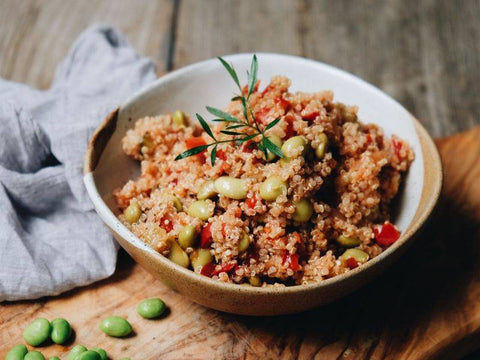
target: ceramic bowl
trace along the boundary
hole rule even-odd
[[[406,177],[405,184],[399,198],[395,221],[402,234],[399,240],[379,256],[352,271],[315,284],[287,287],[275,287],[260,288],[222,283],[180,267],[147,246],[117,219],[118,211],[111,192],[139,174],[139,164],[126,156],[122,151],[121,140],[127,130],[134,126],[134,121],[141,117],[160,114],[180,109],[190,114],[199,112],[209,118],[205,110],[205,104],[221,108],[227,104],[235,89],[232,80],[216,58],[194,64],[168,74],[137,93],[108,116],[96,131],[91,140],[85,157],[84,174],[84,183],[98,213],[123,248],[142,266],[168,286],[194,301],[208,307],[230,313],[250,315],[273,315],[300,312],[330,302],[351,292],[372,279],[398,258],[412,241],[431,213],[438,199],[442,182],[442,171],[439,155],[431,138],[417,120],[397,102],[377,88],[350,74],[325,64],[297,57],[266,53],[258,54],[259,68],[258,78],[267,84],[272,76],[279,74],[289,77],[292,82],[291,91],[299,90],[309,92],[324,90],[333,90],[337,101],[359,106],[359,118],[364,122],[371,122],[383,127],[387,135],[395,134],[407,140],[413,148],[416,157]],[[240,54],[225,57],[243,75],[249,68],[252,54]],[[241,77],[241,82],[246,83],[246,75]]]

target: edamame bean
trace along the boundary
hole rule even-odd
[[[180,246],[184,249],[186,249],[189,247],[193,247],[195,243],[196,235],[196,230],[194,226],[192,225],[185,225],[180,231],[178,237],[178,242]]]
[[[362,242],[358,239],[350,236],[341,235],[336,239],[339,244],[345,247],[353,247],[357,246]]]
[[[56,356],[52,356],[54,357],[49,357],[49,359],[47,360],[60,360],[60,358]]]
[[[246,184],[244,180],[231,177],[227,176],[223,176],[215,180],[215,188],[217,192],[229,198],[238,200],[246,198],[247,194]]]
[[[200,266],[202,267],[209,263],[213,262],[213,257],[211,254],[209,249],[196,249],[190,256],[190,257],[193,269],[195,269]]]
[[[285,182],[278,176],[275,175],[268,178],[261,184],[260,189],[260,196],[265,200],[269,201],[273,201],[277,199],[277,197],[283,194],[286,194],[287,190],[287,186]]]
[[[319,143],[315,149],[315,155],[318,159],[322,159],[324,156],[328,148],[329,140],[328,142],[328,137],[323,133],[322,133],[318,135],[317,139]]]
[[[183,267],[188,268],[190,262],[188,256],[178,244],[175,240],[171,240],[171,244],[170,251],[168,258],[173,262]]]
[[[165,303],[161,299],[157,298],[148,299],[141,301],[137,307],[137,313],[144,318],[148,319],[152,319],[158,317],[163,314],[166,308]]]
[[[41,352],[37,351],[30,351],[25,355],[24,360],[45,360],[45,358],[43,354]]]
[[[146,132],[143,136],[141,146],[150,149],[154,147],[154,142],[152,136],[149,134],[151,133]]]
[[[82,353],[87,351],[87,349],[85,346],[81,345],[75,345],[70,351],[68,355],[68,360],[76,360],[77,356]]]
[[[13,346],[10,350],[5,356],[5,360],[23,360],[25,355],[29,352],[27,348],[24,344]]]
[[[261,279],[257,276],[253,276],[249,278],[249,284],[252,286],[257,287],[261,286]]]
[[[341,260],[345,261],[349,259],[349,258],[353,258],[359,263],[364,263],[368,261],[369,257],[369,255],[365,252],[357,248],[353,248],[351,249],[347,249],[340,257]]]
[[[137,222],[139,219],[142,213],[140,206],[137,202],[131,202],[129,206],[124,210],[124,216],[126,221],[131,224]]]
[[[205,221],[212,217],[214,212],[214,207],[209,203],[205,200],[197,200],[191,204],[188,210],[188,214],[193,217],[195,217]]]
[[[129,335],[132,331],[132,327],[129,322],[125,319],[121,317],[117,316],[110,316],[103,320],[100,324],[100,330],[106,334],[113,337],[123,337]]]
[[[183,207],[181,202],[179,198],[177,196],[173,195],[169,195],[169,199],[172,201],[174,206],[178,212],[182,211]]]
[[[101,360],[101,358],[100,354],[95,351],[91,350],[86,350],[88,351],[83,352],[76,357],[75,360]]]
[[[75,345],[70,351],[68,354],[68,360],[76,360],[77,356],[86,351],[87,351],[87,348],[85,346],[81,345]]]
[[[53,342],[57,344],[64,344],[69,338],[71,334],[71,327],[69,323],[65,319],[59,318],[58,319],[54,319],[51,323],[52,329],[51,334],[50,336]]]
[[[185,125],[185,118],[184,113],[180,110],[176,110],[173,114],[173,119],[172,119],[174,124],[177,125]]]
[[[96,347],[98,348],[94,348],[90,350],[97,352],[100,356],[100,359],[103,360],[107,360],[108,358],[106,351],[104,349],[100,348]]]
[[[295,204],[295,211],[293,215],[293,220],[297,222],[304,223],[308,221],[311,217],[313,213],[313,207],[311,203],[308,199],[304,198],[303,198]]]
[[[217,192],[215,188],[215,181],[213,180],[209,180],[201,185],[199,190],[197,194],[197,198],[200,200],[208,199],[209,198],[213,198],[216,194],[217,196]]]
[[[282,146],[281,149],[285,157],[290,158],[296,158],[296,157],[305,155],[305,154],[307,150],[307,142],[305,138],[301,136],[294,136],[285,141]]]
[[[271,135],[267,137],[269,140],[279,148],[281,148],[283,143],[280,137],[276,135]],[[266,160],[268,162],[270,162],[277,158],[277,155],[270,151],[269,150]]]
[[[241,238],[238,245],[238,251],[241,252],[247,250],[250,244],[250,236],[249,238],[248,234],[244,233]]]
[[[24,340],[29,344],[33,346],[37,346],[41,344],[50,337],[51,329],[51,324],[47,319],[43,318],[38,318],[31,323],[24,331],[23,336]]]

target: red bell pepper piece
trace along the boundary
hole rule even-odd
[[[398,240],[400,236],[400,232],[398,231],[394,225],[389,222],[384,222],[386,223],[382,225],[374,228],[374,232],[377,243],[382,246],[388,246],[392,244]]]
[[[211,231],[211,225],[209,222],[208,224],[204,226],[201,232],[200,241],[200,247],[203,248],[209,248],[211,244],[213,241],[213,239]]]

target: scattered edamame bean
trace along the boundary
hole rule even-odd
[[[87,351],[81,353],[74,359],[77,360],[101,360],[101,357],[99,353],[95,351],[91,350],[87,350]]]
[[[340,257],[340,259],[345,261],[349,259],[349,258],[353,258],[359,263],[364,263],[368,261],[369,257],[369,255],[365,252],[357,248],[353,248],[351,249],[347,249]]]
[[[276,135],[272,135],[268,136],[268,139],[279,148],[281,148],[283,143],[280,137]],[[266,160],[268,162],[270,162],[277,158],[277,155],[270,151],[269,150]]]
[[[268,201],[272,201],[276,200],[278,196],[282,194],[286,194],[287,190],[287,186],[285,182],[278,176],[275,175],[268,178],[261,184],[260,189],[260,195],[263,199]]]
[[[301,136],[294,136],[285,141],[282,146],[281,149],[285,157],[290,158],[296,158],[296,157],[305,155],[305,154],[307,150],[307,142],[305,138]]]
[[[132,331],[132,327],[129,322],[125,319],[121,317],[117,316],[110,316],[103,320],[100,324],[100,330],[106,334],[113,337],[123,337],[129,335]]]
[[[70,338],[71,332],[71,327],[68,321],[64,319],[60,318],[56,319],[55,319],[51,322],[52,330],[50,336],[53,342],[57,344],[63,344]]]
[[[342,235],[341,235],[336,239],[339,244],[345,247],[353,247],[357,246],[362,242],[358,239],[353,237]]]
[[[213,262],[213,257],[211,254],[209,249],[198,249],[191,253],[190,258],[192,265],[192,266],[195,270],[198,266],[202,266],[202,267],[209,263]]]
[[[180,110],[176,110],[173,114],[173,119],[172,119],[174,124],[177,125],[185,125],[185,118],[184,113]]]
[[[171,240],[171,244],[170,251],[168,258],[173,262],[183,267],[188,268],[190,262],[188,256],[178,244],[175,240]]]
[[[87,349],[85,346],[81,345],[75,345],[70,351],[68,355],[68,360],[76,360],[77,356],[81,354],[82,353],[87,351]]]
[[[308,199],[304,198],[303,198],[295,204],[295,211],[293,215],[293,220],[297,222],[304,223],[308,221],[311,217],[313,213],[313,207],[311,203]]]
[[[166,308],[165,303],[161,299],[157,298],[148,299],[141,301],[137,307],[137,313],[144,318],[148,319],[152,319],[158,317],[163,314]]]
[[[23,360],[25,355],[29,352],[28,351],[27,347],[23,344],[19,344],[11,348],[9,352],[5,355],[5,360]]]
[[[196,235],[196,230],[194,226],[192,225],[185,225],[180,231],[178,237],[178,242],[180,246],[184,249],[186,249],[189,247],[193,247],[195,243]]]
[[[238,200],[245,199],[247,195],[246,185],[244,180],[228,176],[223,176],[215,180],[215,188],[217,192],[229,198]]]
[[[96,352],[100,355],[100,359],[103,360],[107,360],[108,358],[106,351],[104,349],[100,348],[96,347],[98,348],[92,348],[91,350]]]
[[[139,219],[142,213],[140,206],[137,202],[131,202],[129,206],[124,210],[124,216],[126,221],[131,224],[137,222]]]
[[[238,245],[238,251],[241,252],[247,250],[250,244],[250,236],[249,238],[248,234],[244,233],[241,238]]]
[[[215,188],[215,181],[213,180],[209,180],[201,185],[197,194],[197,199],[202,200],[214,197],[217,193],[217,192]]]
[[[191,204],[188,210],[188,214],[193,217],[195,217],[205,221],[209,219],[209,218],[213,216],[214,208],[212,205],[205,200],[197,200]]]
[[[43,354],[41,352],[37,351],[30,351],[25,355],[24,360],[45,360],[45,358]]]
[[[183,208],[182,204],[180,200],[177,196],[173,195],[169,195],[169,199],[172,201],[175,208],[178,212],[179,212],[183,210]]]
[[[318,159],[322,159],[324,156],[327,150],[329,143],[328,138],[324,133],[320,133],[322,134],[318,135],[317,139],[319,143],[315,149],[315,155]]]
[[[253,276],[249,278],[249,284],[252,286],[257,287],[261,286],[261,279],[257,276]]]
[[[47,319],[43,318],[38,318],[31,323],[24,331],[23,336],[24,340],[30,345],[37,346],[41,344],[49,338],[51,331],[51,324]]]

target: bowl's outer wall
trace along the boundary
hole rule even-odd
[[[153,85],[122,106],[119,112],[110,115],[94,136],[86,155],[85,166],[85,184],[99,214],[110,228],[119,242],[136,261],[170,287],[201,304],[218,310],[245,315],[271,315],[292,313],[306,310],[331,301],[352,291],[371,279],[401,255],[411,241],[413,236],[426,220],[438,198],[441,185],[441,166],[438,153],[431,139],[418,122],[414,119],[399,105],[387,97],[388,102],[393,102],[390,113],[400,110],[399,121],[407,121],[406,126],[398,129],[386,129],[387,133],[394,132],[409,140],[416,152],[416,159],[409,173],[409,179],[401,205],[403,214],[403,233],[401,238],[381,255],[359,268],[316,285],[264,289],[226,284],[211,280],[177,266],[148,247],[117,220],[114,214],[117,210],[112,195],[112,190],[138,174],[138,164],[126,157],[121,148],[121,140],[127,129],[133,126],[133,121],[140,116],[153,115],[176,108],[182,108],[191,113],[193,110],[183,96],[192,96],[185,89],[189,82],[200,86],[199,82],[184,76],[193,74],[186,72],[175,76],[169,75],[166,81]],[[350,75],[340,72],[341,76],[347,76],[346,81],[355,81],[365,85],[365,92],[378,90]],[[212,104],[212,94],[206,94],[205,90],[194,103]],[[216,99],[213,105],[220,107],[228,100],[228,95],[221,99]],[[163,94],[177,94],[180,98],[177,103],[169,96],[159,96],[159,92]],[[205,66],[205,71],[217,66],[214,62],[208,62]],[[268,55],[291,61],[298,59],[286,56]],[[361,113],[363,103],[357,101]],[[158,99],[165,100],[167,104],[159,103]],[[259,55],[261,65],[264,57]],[[316,88],[325,88],[317,83]],[[326,67],[325,71],[329,72],[332,68]],[[413,128],[413,135],[409,128]]]

